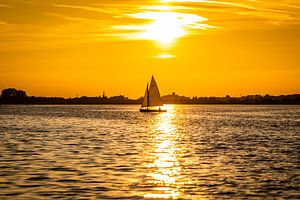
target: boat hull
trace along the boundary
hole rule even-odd
[[[159,109],[146,109],[142,108],[141,107],[140,112],[158,112],[156,113],[163,112],[167,112],[167,110]]]

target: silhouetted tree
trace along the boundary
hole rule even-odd
[[[1,97],[1,103],[14,104],[22,104],[27,103],[27,96],[25,91],[14,89],[16,88],[10,88],[2,90]]]

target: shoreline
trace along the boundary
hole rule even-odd
[[[4,104],[0,104],[0,106],[19,105],[29,106],[34,105],[142,105],[138,103],[100,103],[101,104],[83,103],[72,103],[52,103],[54,104],[48,103],[32,104],[28,104],[18,103],[20,104],[12,103],[8,103]],[[300,105],[300,103],[289,104],[287,103],[281,103],[265,104],[245,103],[166,103],[163,105],[263,105],[271,105],[269,106],[276,105]]]

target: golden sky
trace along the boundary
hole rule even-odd
[[[105,91],[109,96],[122,94],[134,98],[142,96],[147,82],[154,74],[163,95],[173,92],[188,96],[222,96],[226,95],[237,96],[251,94],[285,94],[300,93],[300,0],[212,0],[81,0],[0,0],[0,89],[11,87],[26,90],[29,95],[44,96],[59,96],[70,97],[87,95],[96,96]]]

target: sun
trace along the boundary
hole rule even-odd
[[[180,37],[186,34],[186,32],[183,27],[182,19],[178,16],[177,17],[177,13],[171,12],[162,12],[158,13],[152,13],[153,22],[150,24],[145,26],[145,31],[139,35],[142,38],[156,41],[162,44],[168,44],[172,43],[175,39]]]
[[[186,35],[193,29],[202,29],[205,25],[201,23],[207,19],[195,14],[174,12],[172,11],[147,11],[139,13],[128,14],[129,17],[139,19],[147,20],[148,23],[141,25],[126,26],[118,27],[119,28],[139,31],[135,35],[131,35],[133,39],[151,40],[163,45],[169,45],[173,43],[177,39]]]

